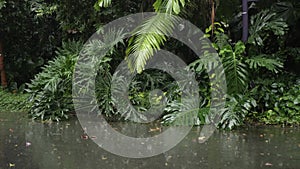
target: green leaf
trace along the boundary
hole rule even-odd
[[[268,69],[268,70],[273,72],[278,73],[279,70],[283,68],[283,63],[274,59],[267,58],[266,59],[267,55],[261,55],[257,56],[250,58],[245,61],[249,66],[252,69],[256,69],[260,67],[262,67]]]
[[[230,94],[237,93],[241,92],[246,88],[248,80],[248,75],[247,66],[242,62],[241,58],[242,58],[240,53],[235,53],[230,45],[226,45],[221,49],[219,53],[222,59],[222,61],[225,71],[227,84],[228,86],[228,91]],[[233,49],[240,52],[244,48],[240,47],[240,49]],[[237,45],[237,47],[241,46],[243,45]],[[238,43],[241,44],[243,43]]]
[[[162,0],[156,0],[154,4],[153,5],[154,8],[156,12],[159,12],[161,9],[162,4]]]
[[[156,0],[154,4],[153,5],[154,8],[156,12],[166,13],[171,14],[179,14],[181,11],[181,6],[184,7],[186,3],[185,0]]]
[[[111,4],[111,0],[97,0],[99,1],[95,3],[94,7],[96,10],[100,10],[101,7],[105,7],[105,8],[110,6]]]
[[[179,14],[180,12],[180,6],[178,0],[174,0],[172,1],[173,3],[173,10],[175,14]]]
[[[280,36],[284,35],[287,31],[288,29],[288,25],[284,22],[282,18],[280,18],[276,17],[276,13],[272,12],[268,10],[264,10],[251,17],[250,22],[249,32],[250,36],[249,35],[248,43],[260,46],[263,46],[265,38],[269,36],[268,35],[270,31],[274,33],[276,35]]]
[[[133,71],[137,71],[138,73],[142,72],[146,63],[149,58],[153,56],[154,52],[160,49],[160,46],[164,44],[167,39],[167,35],[171,33],[176,22],[177,18],[171,15],[159,14],[153,16],[148,19],[140,26],[136,30],[133,37],[131,38],[129,46],[126,51],[127,59],[129,66]]]
[[[184,7],[185,5],[185,0],[180,0],[181,5]]]
[[[239,55],[243,54],[244,53],[246,48],[243,42],[242,41],[238,41],[235,45],[234,50],[235,48],[234,52]]]
[[[6,1],[5,0],[1,0],[0,3],[0,10],[5,7]],[[1,16],[1,15],[0,14],[0,16]]]

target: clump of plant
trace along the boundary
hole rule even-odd
[[[113,98],[121,105],[121,109],[118,110],[120,114],[125,120],[129,119],[137,121],[146,121],[161,120],[163,117],[163,123],[168,124],[172,121],[173,123],[172,117],[166,119],[165,115],[175,115],[175,111],[176,112],[180,111],[180,107],[181,91],[178,85],[174,79],[167,73],[161,70],[148,69],[139,74],[138,74],[128,83],[127,79],[121,75],[116,79],[117,83],[115,94],[117,97],[121,97],[123,99]],[[128,85],[128,92],[124,92],[123,86],[127,86]]]
[[[255,84],[255,87],[250,90],[251,95],[257,102],[257,106],[254,111],[250,114],[248,114],[249,119],[253,122],[259,122],[269,124],[300,124],[300,102],[299,104],[300,98],[300,85],[299,80],[296,82],[292,81],[292,77],[288,77],[290,81],[286,81],[287,78],[282,78],[275,80],[274,79],[266,80],[258,79]]]
[[[74,111],[74,105],[73,100],[80,101],[75,103],[75,104],[79,103],[82,107],[88,106],[92,112],[93,111],[99,109],[98,113],[109,117],[118,114],[111,99],[111,71],[113,55],[118,58],[116,48],[118,47],[117,43],[121,41],[123,36],[122,31],[112,31],[104,36],[104,41],[98,40],[91,41],[83,47],[82,43],[73,41],[63,43],[62,47],[56,52],[57,56],[54,60],[48,62],[48,64],[42,68],[42,72],[36,75],[29,85],[27,83],[28,89],[26,90],[30,95],[30,101],[33,105],[30,110],[29,114],[34,119],[57,121],[67,119],[70,113]],[[89,85],[95,86],[95,91],[96,97],[86,102],[86,98],[80,98],[90,91]],[[78,60],[77,69],[82,68],[81,71],[77,71],[75,77],[74,74],[75,65]],[[74,86],[80,94],[78,97],[72,94],[72,90],[75,90]],[[110,48],[108,52],[100,56],[102,49]],[[79,52],[81,56],[79,61]],[[83,81],[87,83],[82,84]],[[95,77],[94,82],[92,79]],[[74,84],[72,83],[74,79]]]
[[[251,20],[250,35],[248,42],[241,42],[243,41],[233,42],[225,32],[225,26],[221,23],[216,22],[214,25],[206,29],[206,37],[210,37],[213,42],[213,46],[220,56],[226,77],[227,88],[228,88],[226,99],[226,105],[224,109],[220,111],[220,117],[218,125],[222,128],[227,128],[231,129],[244,123],[245,118],[257,105],[256,100],[249,95],[249,89],[253,76],[260,76],[260,72],[264,72],[266,74],[277,74],[282,70],[283,66],[282,61],[276,58],[263,49],[265,49],[264,43],[272,35],[279,37],[284,35],[287,29],[287,24],[281,19],[276,18],[274,13],[270,13],[266,10],[254,15]],[[190,65],[197,74],[203,74],[204,71],[210,71],[209,63],[202,59],[198,59]],[[209,108],[209,103],[205,106]],[[211,60],[212,64],[215,61]],[[258,49],[260,50],[253,50]]]
[[[82,46],[82,42],[75,42],[72,41],[63,43],[62,48],[58,49],[56,53],[56,58],[48,62],[48,64],[42,68],[42,72],[36,75],[29,85],[27,83],[28,89],[26,90],[30,95],[30,102],[32,103],[32,107],[30,109],[29,114],[33,119],[48,120],[52,120],[57,121],[68,118],[68,114],[73,111],[72,96],[72,79],[74,67],[76,62],[78,58],[78,55]]]
[[[281,95],[277,96],[278,100],[274,103],[273,108],[265,112],[265,117],[261,119],[266,123],[269,124],[299,124],[300,122],[300,84],[299,82],[293,86],[286,92]]]
[[[0,112],[28,112],[29,108],[30,110],[31,105],[28,101],[29,96],[30,95],[21,93],[15,92],[11,92],[7,90],[4,90],[0,88]]]

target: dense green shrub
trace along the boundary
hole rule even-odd
[[[0,112],[28,112],[29,108],[30,110],[31,105],[28,101],[29,95],[27,94],[12,92],[6,90],[2,90],[0,87]]]
[[[114,48],[115,44],[111,45],[111,50],[107,53],[110,53],[99,60],[99,51],[109,46],[109,41],[103,42],[96,40],[86,46],[82,49],[83,46],[81,42],[77,42],[73,41],[64,43],[62,47],[56,52],[57,56],[54,60],[48,62],[48,64],[42,68],[42,72],[36,75],[35,77],[28,86],[27,92],[31,94],[30,101],[34,104],[30,110],[30,114],[34,119],[49,120],[53,120],[57,121],[68,118],[68,114],[74,110],[72,91],[73,88],[72,83],[75,65],[78,60],[78,56],[81,51],[82,56],[87,53],[88,57],[81,57],[82,61],[79,65],[85,67],[84,71],[76,72],[81,74],[75,77],[86,78],[87,83],[95,83],[96,95],[96,100],[93,100],[87,104],[87,106],[96,105],[91,103],[97,103],[97,107],[92,107],[92,109],[99,108],[101,113],[107,116],[115,115],[116,113],[112,103],[110,91],[111,81],[111,64],[112,57],[109,55],[116,54]],[[93,74],[96,78],[94,82],[90,79]],[[82,85],[79,90],[83,89],[88,86]],[[108,34],[114,37],[120,35],[114,34]],[[79,100],[82,98],[73,98]],[[119,57],[115,56],[116,60]]]
[[[299,102],[300,96],[300,85],[299,80],[296,82],[290,81],[286,81],[280,80],[282,81],[271,79],[273,80],[260,80],[256,81],[255,87],[249,91],[254,99],[257,101],[257,105],[256,109],[252,112],[248,114],[249,118],[253,121],[260,122],[268,124],[300,124],[300,106]]]
[[[56,52],[57,56],[54,60],[48,62],[48,64],[42,68],[42,72],[36,75],[35,77],[28,86],[27,92],[31,95],[30,97],[30,101],[33,104],[30,110],[30,114],[33,119],[39,119],[44,120],[46,119],[59,121],[59,120],[68,118],[68,113],[73,112],[72,95],[72,82],[73,70],[78,57],[78,55],[83,44],[79,42],[66,42],[68,43],[63,43],[63,47]]]
[[[264,114],[264,115],[261,120],[267,124],[299,124],[300,122],[300,85],[296,83],[292,88],[282,95],[277,96],[277,100],[274,104],[272,109],[267,110]],[[276,83],[272,86],[276,85]]]

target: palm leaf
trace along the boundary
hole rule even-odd
[[[156,0],[156,1],[153,5],[156,12],[162,12],[170,14],[179,14],[181,12],[181,8],[185,6],[185,0]]]
[[[144,68],[148,59],[153,56],[154,53],[160,49],[160,45],[161,47],[167,39],[166,35],[168,35],[172,32],[175,22],[176,24],[177,18],[171,15],[162,14],[158,14],[151,17],[147,20],[140,26],[136,30],[134,33],[135,36],[132,37],[129,42],[129,46],[126,51],[128,63],[130,68],[134,71],[141,72]]]

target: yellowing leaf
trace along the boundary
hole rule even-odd
[[[15,164],[11,163],[9,163],[9,167],[15,167]]]

